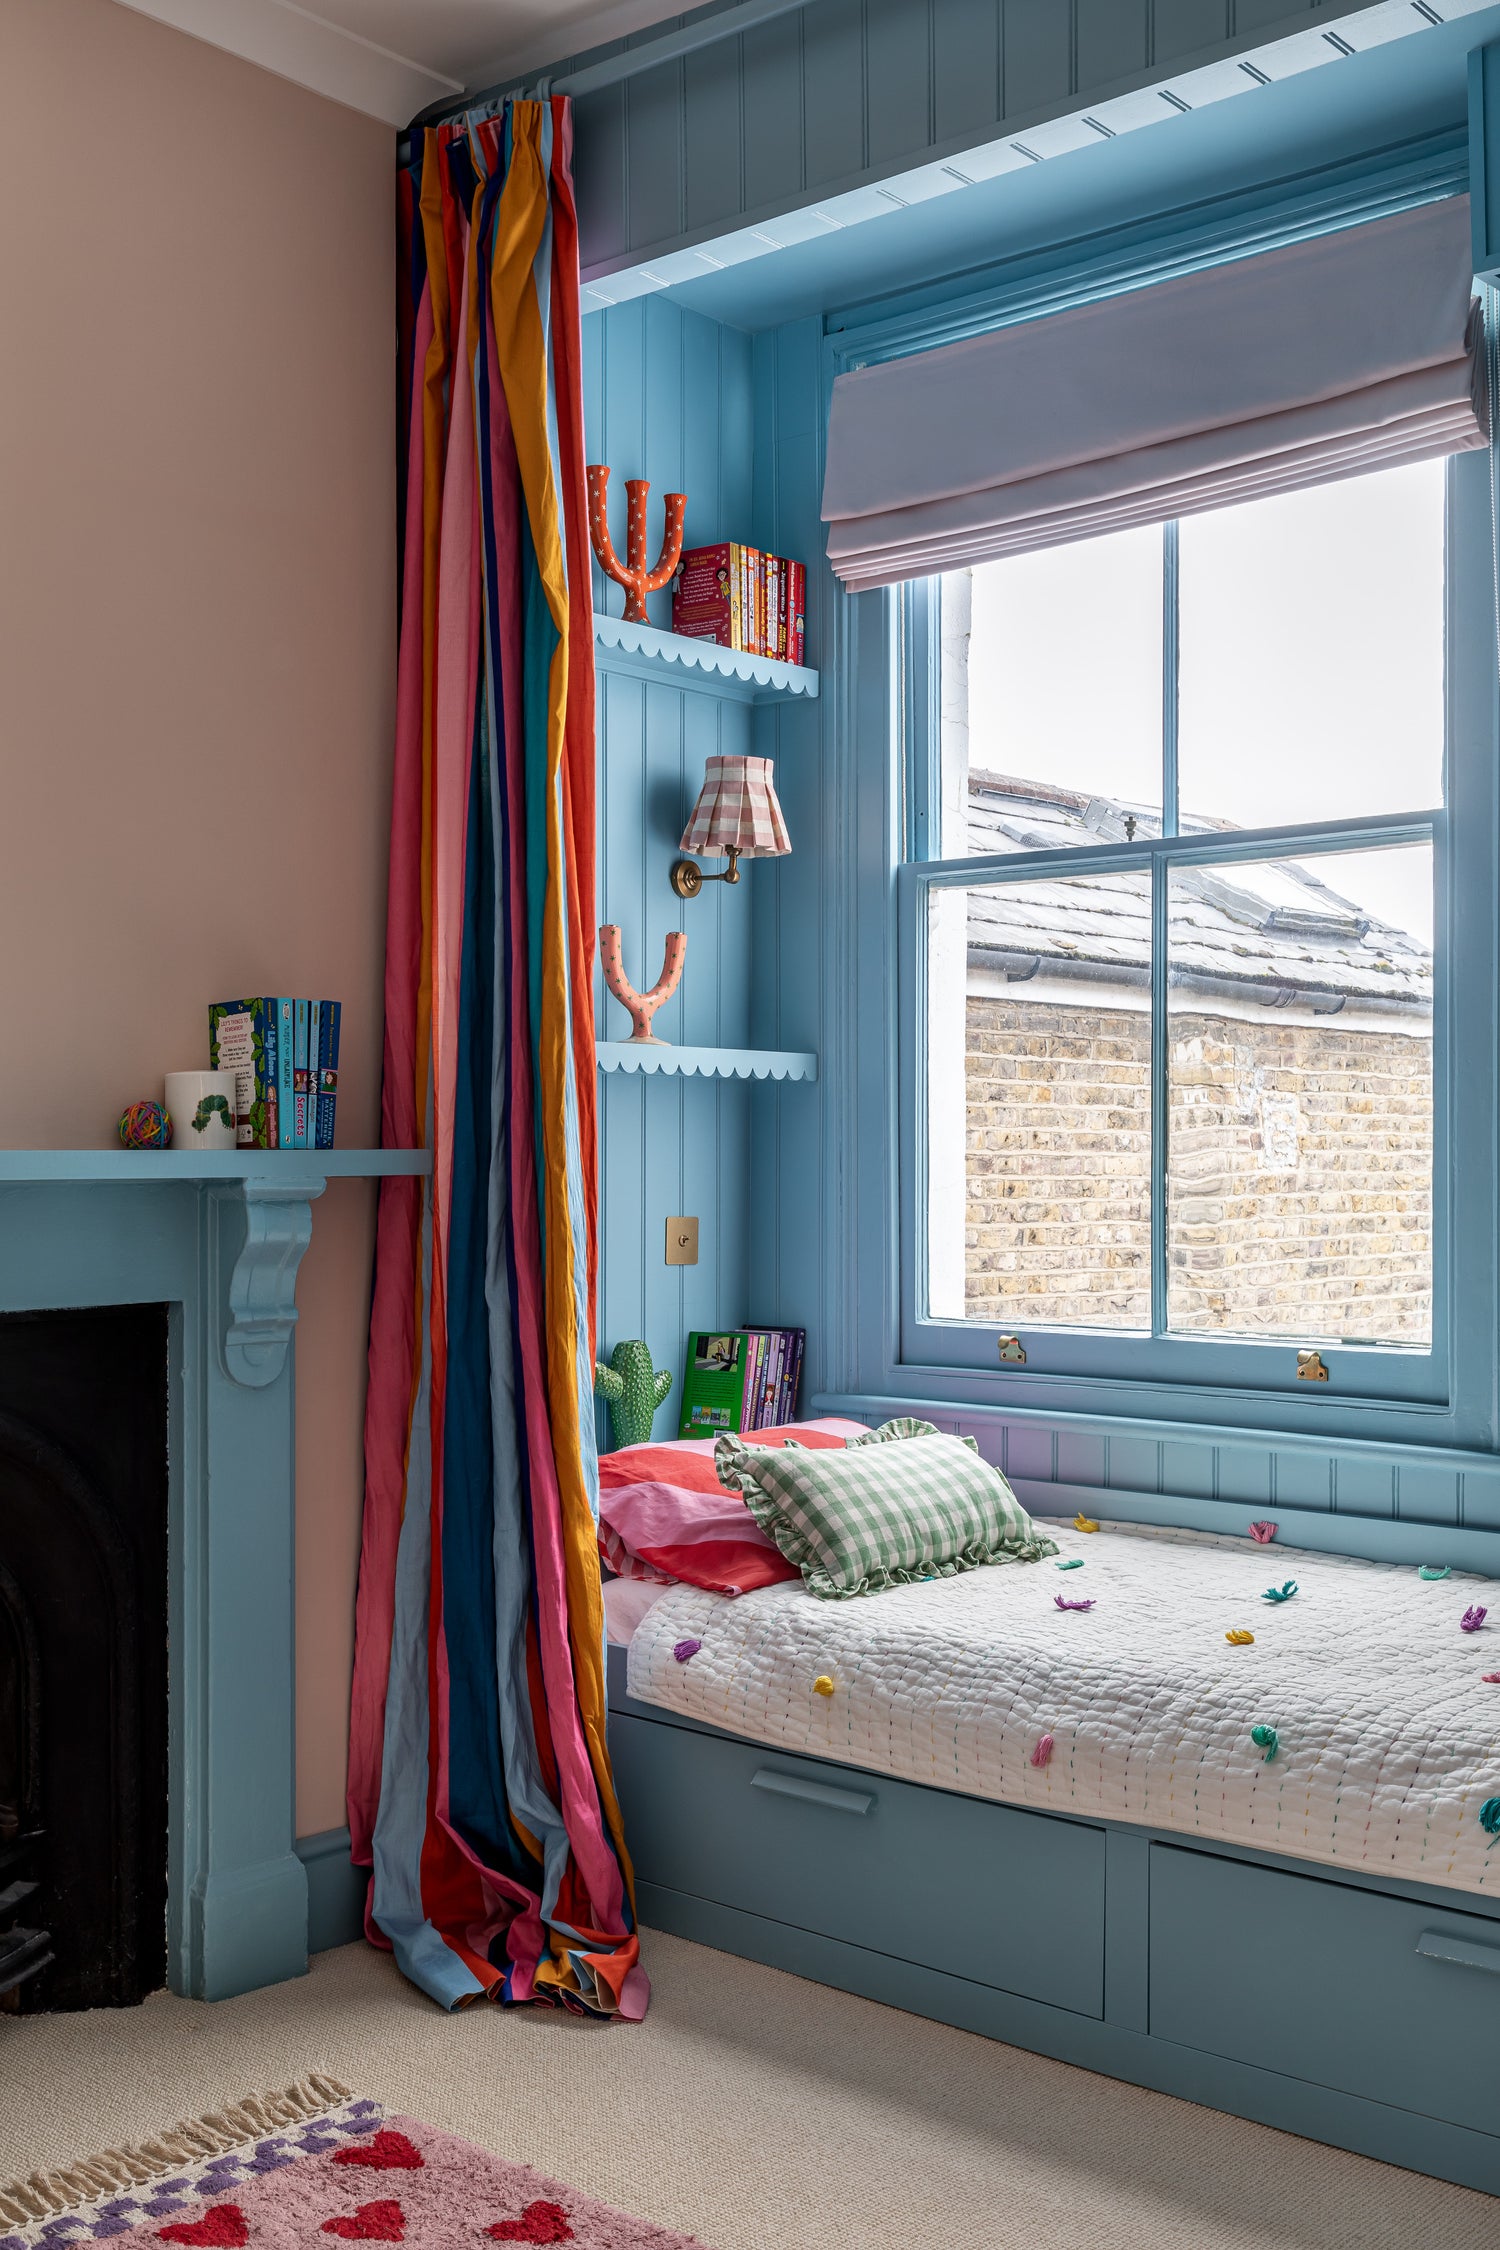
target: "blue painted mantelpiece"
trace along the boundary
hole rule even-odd
[[[0,1151],[0,1313],[165,1302],[168,1319],[170,1712],[167,1971],[173,1991],[218,1999],[304,1973],[308,1954],[308,1875],[294,1848],[294,1340],[296,1276],[328,1178],[425,1174],[431,1159],[422,1151],[151,1152]]]

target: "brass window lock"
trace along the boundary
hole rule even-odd
[[[1015,1364],[1026,1364],[1027,1354],[1018,1336],[1010,1335],[998,1337],[998,1356],[1001,1362]]]
[[[1329,1380],[1329,1371],[1318,1350],[1299,1350],[1297,1354],[1297,1375],[1299,1380],[1325,1382]]]

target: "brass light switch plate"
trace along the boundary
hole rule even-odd
[[[695,1217],[673,1216],[666,1220],[665,1263],[670,1266],[682,1266],[695,1265],[698,1261],[699,1220]]]

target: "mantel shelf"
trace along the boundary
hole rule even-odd
[[[0,1185],[131,1182],[158,1185],[175,1181],[282,1181],[341,1178],[425,1175],[431,1171],[431,1153],[424,1150],[299,1149],[211,1151],[180,1149],[136,1151],[117,1148],[96,1149],[0,1149]]]
[[[595,1044],[598,1064],[602,1071],[805,1082],[817,1079],[817,1055],[807,1052],[650,1044],[630,1041],[600,1041]]]
[[[596,661],[598,668],[756,704],[813,699],[820,693],[817,671],[616,618],[595,616]]]

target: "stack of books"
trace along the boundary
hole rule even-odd
[[[745,1433],[788,1423],[794,1416],[805,1342],[805,1330],[767,1327],[725,1332],[694,1332],[688,1337],[679,1433],[684,1438],[715,1436],[723,1432]]]
[[[235,1072],[236,1142],[242,1148],[333,1148],[341,1024],[341,1002],[267,996],[214,1004],[209,1008],[210,1068]]]
[[[673,590],[673,630],[684,637],[705,639],[729,648],[798,665],[805,663],[805,567],[736,541],[686,551],[681,557]]]

